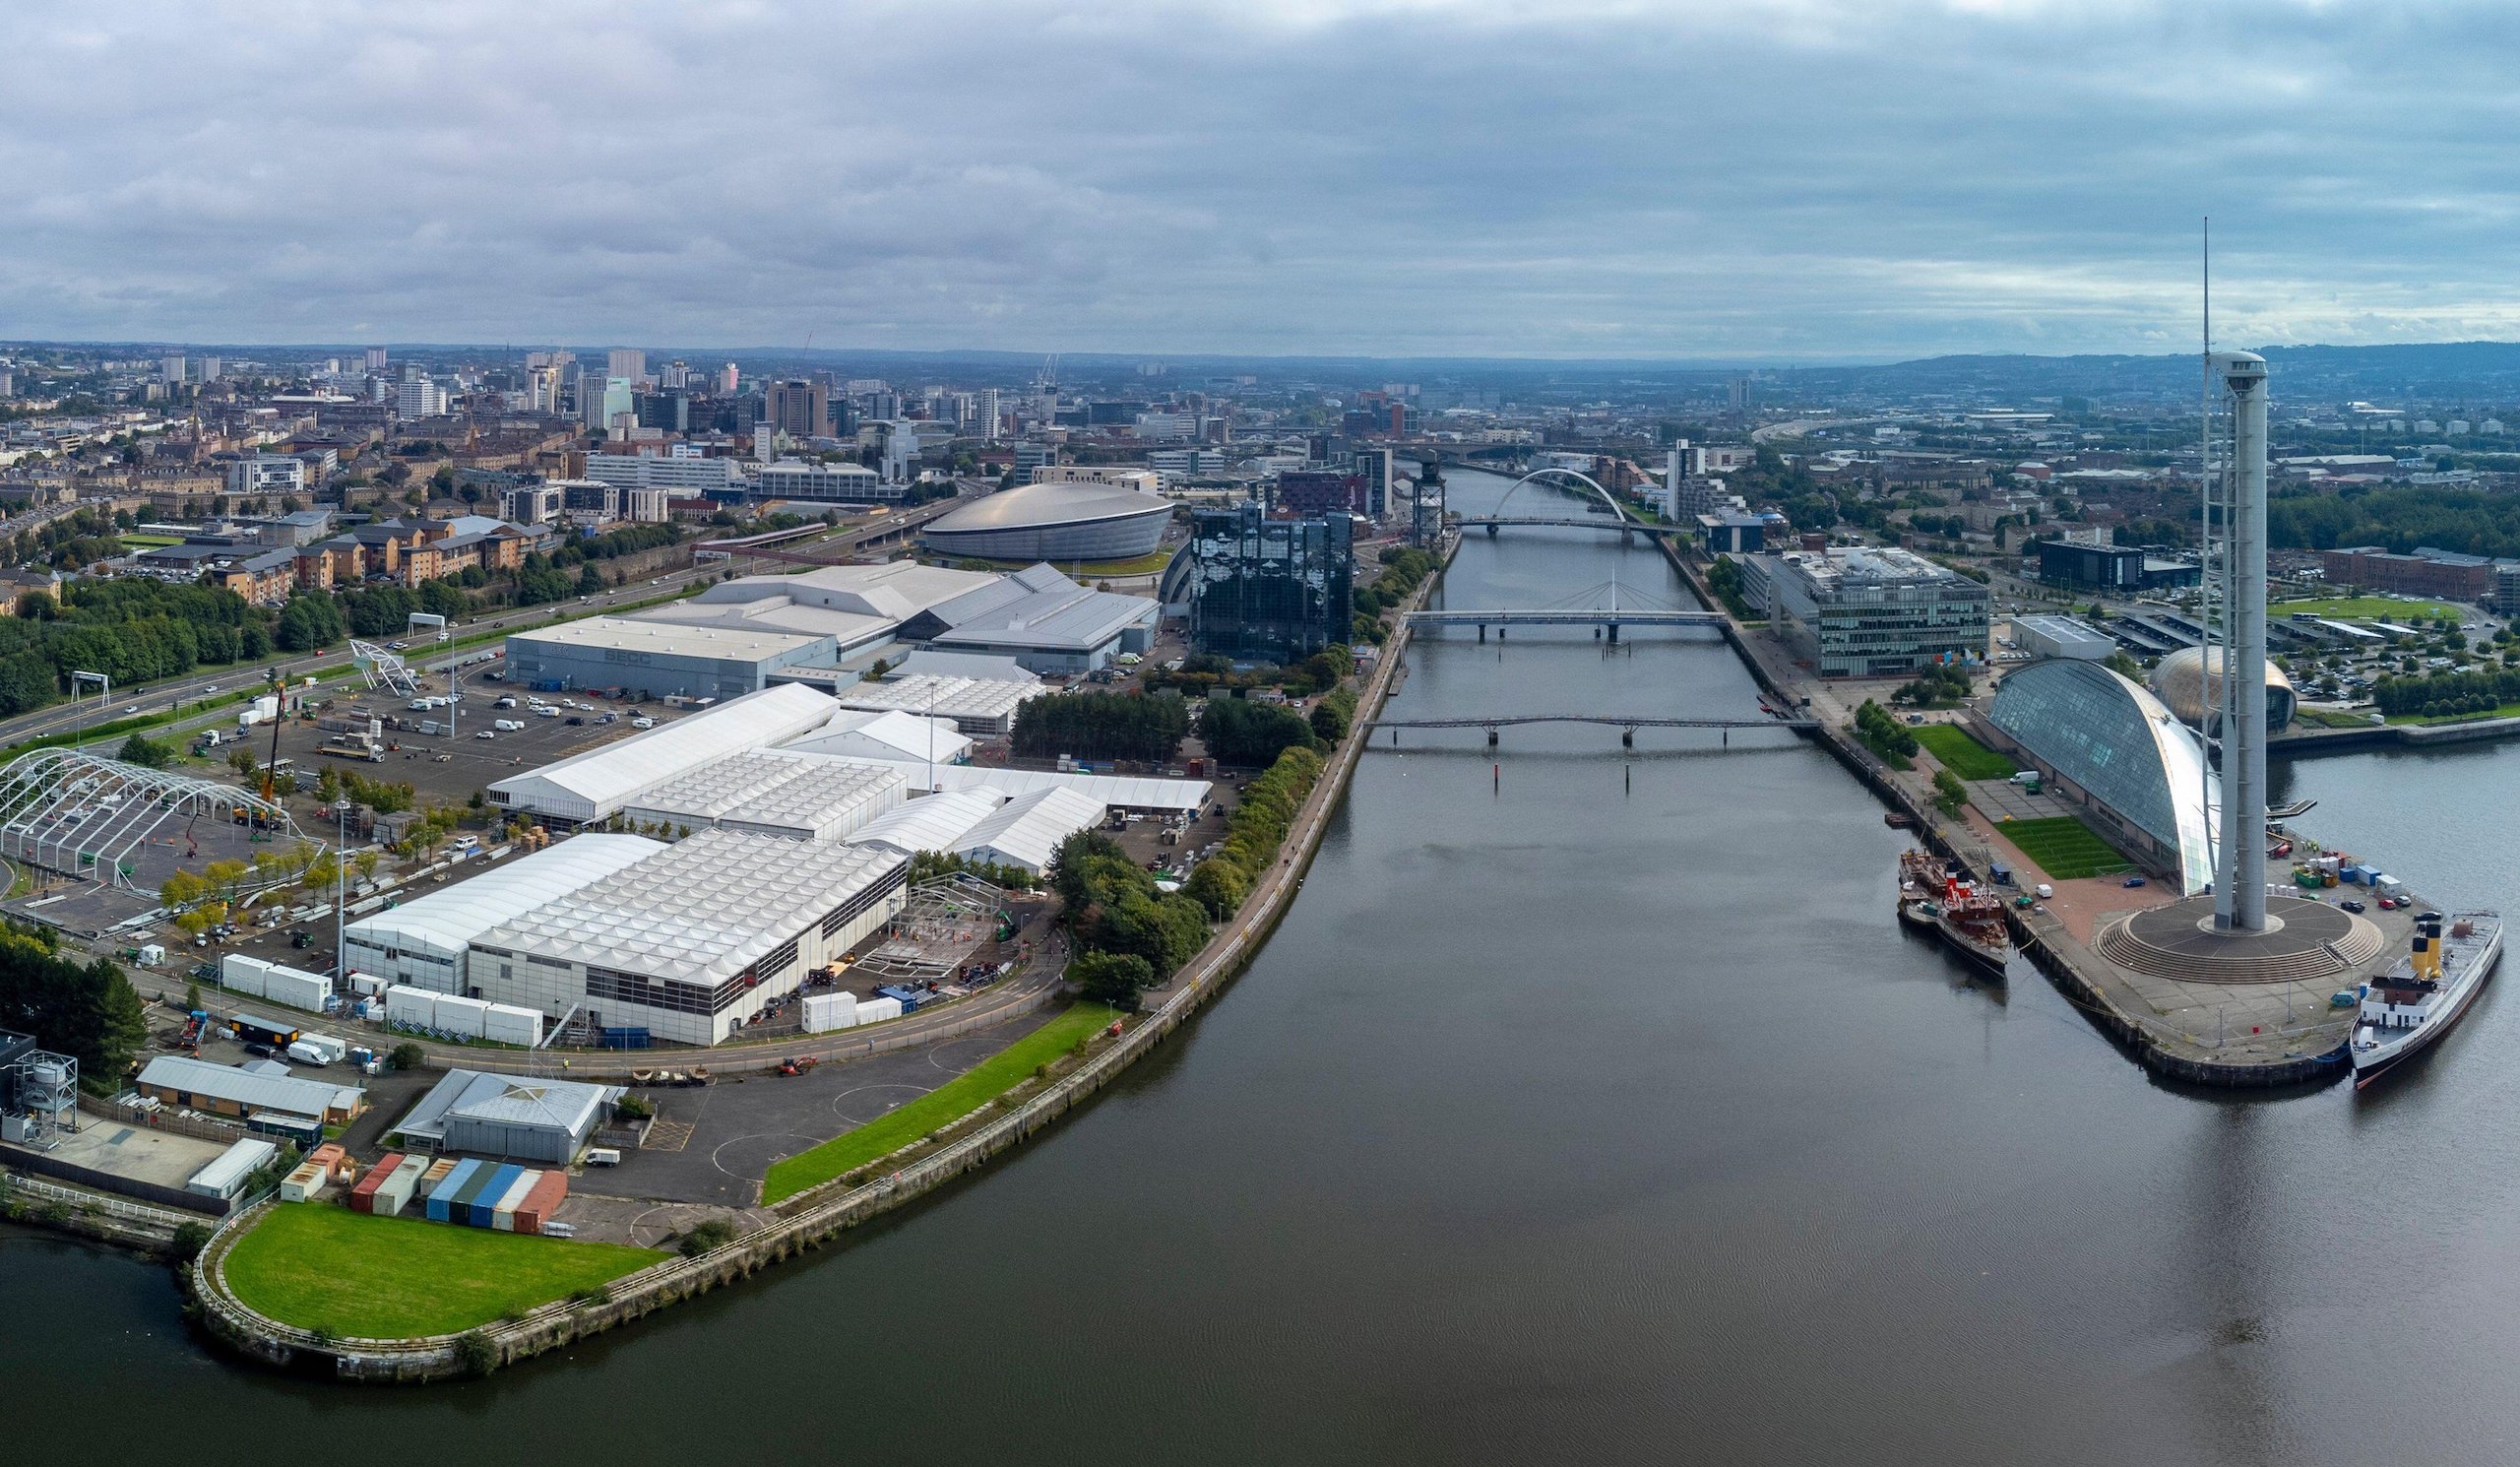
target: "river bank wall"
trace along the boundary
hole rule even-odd
[[[560,1301],[464,1334],[403,1340],[337,1339],[273,1321],[243,1305],[224,1282],[223,1265],[230,1248],[270,1206],[286,1205],[265,1200],[229,1218],[185,1271],[203,1328],[229,1350],[279,1368],[324,1371],[342,1380],[377,1383],[421,1383],[479,1373],[568,1345],[798,1256],[876,1217],[923,1197],[1029,1139],[1082,1104],[1160,1044],[1247,967],[1290,909],[1369,740],[1369,727],[1399,677],[1412,633],[1401,615],[1362,692],[1350,735],[1334,750],[1279,860],[1231,922],[1176,976],[1168,995],[1108,1047],[1024,1104],[880,1180],[848,1188],[834,1181],[780,1204],[781,1219],[699,1256],[668,1260],[623,1277],[592,1299]],[[1401,609],[1418,609],[1441,583],[1459,544],[1456,539],[1444,549],[1443,562]]]

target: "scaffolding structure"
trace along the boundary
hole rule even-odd
[[[950,978],[1008,925],[1005,890],[969,873],[955,872],[923,882],[909,891],[903,907],[888,925],[882,942],[851,965],[850,978],[865,974],[889,984],[926,983]]]
[[[186,827],[205,814],[278,837],[299,834],[285,808],[235,787],[71,749],[48,749],[26,754],[0,770],[0,853],[61,875],[97,880],[136,891],[132,878],[141,847],[170,822]]]
[[[347,646],[368,689],[383,685],[402,697],[410,698],[420,696],[419,686],[414,673],[402,657],[388,648],[353,638]]]

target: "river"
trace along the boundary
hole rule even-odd
[[[2305,1463],[2502,1458],[2520,1426],[2510,1320],[2520,1316],[2520,1067],[2510,995],[2494,991],[2426,1067],[2359,1100],[2343,1086],[2275,1100],[2197,1096],[2155,1084],[2027,968],[1992,992],[1893,924],[1891,861],[1902,841],[1852,778],[1790,734],[1643,733],[1628,758],[1610,729],[1513,729],[1492,760],[1477,734],[1412,734],[1367,758],[1302,894],[1262,958],[1188,1030],[1079,1116],[969,1181],[814,1256],[559,1355],[461,1387],[358,1390],[236,1366],[186,1337],[165,1270],[109,1251],[0,1230],[1,1363],[13,1449],[238,1460],[276,1444],[359,1439],[483,1461],[1508,1461]],[[2508,901],[2520,868],[2497,817],[2520,804],[2520,747],[2333,759],[2284,770],[2275,791],[2321,800],[2302,827],[2362,851],[2442,901]],[[1502,645],[1451,630],[1418,645],[1394,717],[1522,711],[1749,712],[1755,689],[1723,646],[1687,630],[1636,635],[1614,651],[1574,630],[1521,629]],[[1520,531],[1468,543],[1445,588],[1450,606],[1545,606],[1606,582],[1675,605],[1686,597],[1651,550],[1581,531]],[[1460,475],[1455,508],[1492,502],[1498,481]]]

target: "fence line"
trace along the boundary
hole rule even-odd
[[[31,1176],[0,1169],[0,1191],[24,1194],[65,1203],[75,1208],[101,1212],[158,1227],[174,1228],[193,1223],[207,1223],[206,1216],[174,1213],[114,1197],[57,1185]]]

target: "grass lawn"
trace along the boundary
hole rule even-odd
[[[125,534],[116,537],[126,547],[143,548],[160,547],[182,542],[176,537]]]
[[[2075,816],[2064,816],[2042,819],[2008,821],[1996,825],[1997,832],[2016,846],[2052,879],[2063,880],[2129,872],[2137,868]]]
[[[360,1214],[328,1202],[279,1205],[238,1242],[225,1258],[225,1279],[239,1299],[271,1319],[346,1338],[400,1338],[461,1332],[596,1287],[668,1256],[655,1250]]]
[[[2376,619],[2408,624],[2413,621],[2448,617],[2455,622],[2461,618],[2461,608],[2438,603],[2366,596],[2362,597],[2286,602],[2269,606],[2269,616],[2288,616],[2297,612],[2307,612],[2333,619]]]
[[[2005,756],[1986,747],[1959,727],[1945,724],[1929,724],[1913,730],[1920,743],[1958,778],[1971,781],[2008,778],[2018,772],[2018,766]]]
[[[2470,722],[2492,718],[2520,717],[2520,703],[2506,703],[2489,712],[2432,716],[2417,715],[2400,715],[2388,717],[2387,722],[2392,725],[2433,725]]]
[[[1100,1004],[1078,1003],[1035,1032],[943,1086],[837,1138],[774,1164],[766,1176],[763,1203],[772,1205],[897,1150],[988,1104],[1032,1076],[1037,1067],[1063,1054],[1118,1016],[1114,1010]]]

